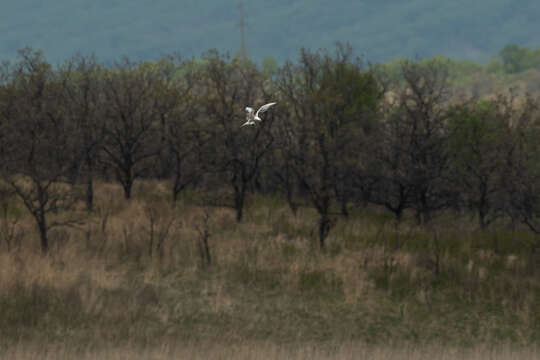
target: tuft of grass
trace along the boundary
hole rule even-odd
[[[129,342],[101,347],[93,346],[72,349],[67,343],[43,345],[34,344],[30,346],[17,345],[0,351],[1,358],[17,360],[40,359],[78,359],[89,360],[98,359],[109,360],[132,359],[172,359],[215,360],[219,359],[258,360],[279,360],[283,359],[298,360],[324,360],[328,359],[343,360],[363,359],[382,360],[396,360],[400,359],[419,360],[437,359],[444,360],[455,360],[459,359],[474,360],[503,360],[514,359],[527,360],[538,359],[539,353],[536,348],[518,349],[508,346],[487,347],[483,346],[465,349],[452,347],[448,348],[435,345],[416,347],[411,346],[403,347],[396,347],[391,344],[378,347],[363,343],[355,343],[333,344],[323,346],[313,343],[301,344],[297,346],[278,345],[263,341],[257,342],[250,341],[237,344],[188,342],[182,343],[162,343],[151,347]]]
[[[305,270],[299,273],[298,287],[301,292],[309,295],[309,296],[318,298],[326,296],[336,296],[340,297],[343,296],[343,281],[335,274],[331,272],[330,273],[326,273],[320,270]]]

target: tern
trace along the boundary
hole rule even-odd
[[[261,114],[268,110],[270,107],[276,104],[276,102],[271,102],[273,103],[268,103],[262,106],[258,109],[256,113],[254,113],[254,109],[250,107],[246,107],[245,109],[246,113],[246,122],[240,127],[244,126],[249,125],[255,125],[255,121],[262,121],[262,120],[259,116],[259,114]]]

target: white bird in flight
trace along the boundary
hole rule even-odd
[[[271,102],[273,103],[268,103],[262,106],[258,109],[256,113],[254,113],[254,109],[250,107],[246,107],[245,109],[246,113],[246,121],[241,127],[248,125],[255,125],[255,121],[262,121],[262,120],[259,116],[259,114],[261,114],[268,110],[270,107],[276,104],[276,102]]]

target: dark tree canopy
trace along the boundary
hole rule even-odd
[[[251,196],[259,194],[286,199],[293,214],[303,205],[315,210],[318,218],[311,233],[316,235],[321,250],[326,249],[329,234],[337,221],[346,221],[353,209],[367,206],[390,213],[397,223],[412,220],[421,225],[430,224],[434,218],[450,212],[475,217],[481,230],[509,222],[540,233],[540,168],[538,99],[510,92],[482,100],[458,94],[450,80],[451,66],[445,59],[400,62],[397,77],[389,77],[377,67],[366,66],[349,46],[337,45],[334,52],[302,50],[298,62],[287,62],[279,68],[268,66],[261,70],[256,64],[210,50],[201,60],[183,60],[174,55],[154,63],[125,60],[105,66],[92,57],[76,56],[55,69],[40,53],[26,48],[19,53],[19,62],[3,64],[0,75],[0,173],[9,193],[15,193],[32,215],[39,230],[43,253],[49,248],[48,230],[54,227],[76,225],[80,219],[78,209],[93,211],[93,182],[117,180],[128,202],[133,196],[134,183],[140,179],[157,179],[169,183],[171,203],[177,203],[181,194],[191,189],[203,194],[201,204],[233,207],[238,222],[242,221]],[[256,109],[268,102],[277,102],[252,126],[244,126],[247,105]],[[70,215],[59,217],[59,211]]]

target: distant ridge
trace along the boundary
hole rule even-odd
[[[466,0],[420,0],[402,1],[398,0],[366,1],[335,0],[330,3],[322,0],[276,0],[272,2],[260,0],[252,0],[244,3],[248,26],[246,30],[247,53],[257,61],[270,55],[279,61],[296,59],[300,48],[332,48],[336,41],[349,42],[358,54],[362,54],[371,62],[387,61],[397,57],[421,58],[439,54],[485,62],[505,45],[511,43],[534,48],[540,46],[538,27],[540,9],[537,0],[478,0],[473,2]],[[51,62],[60,62],[76,53],[88,54],[93,52],[101,61],[110,61],[125,56],[141,60],[155,60],[160,54],[177,52],[187,57],[199,57],[202,52],[214,48],[234,54],[240,49],[239,16],[237,1],[209,0],[202,2],[195,0],[130,0],[58,0],[47,2],[32,0],[12,0],[2,6],[0,17],[0,60],[14,59],[18,49],[28,46],[42,50]]]

